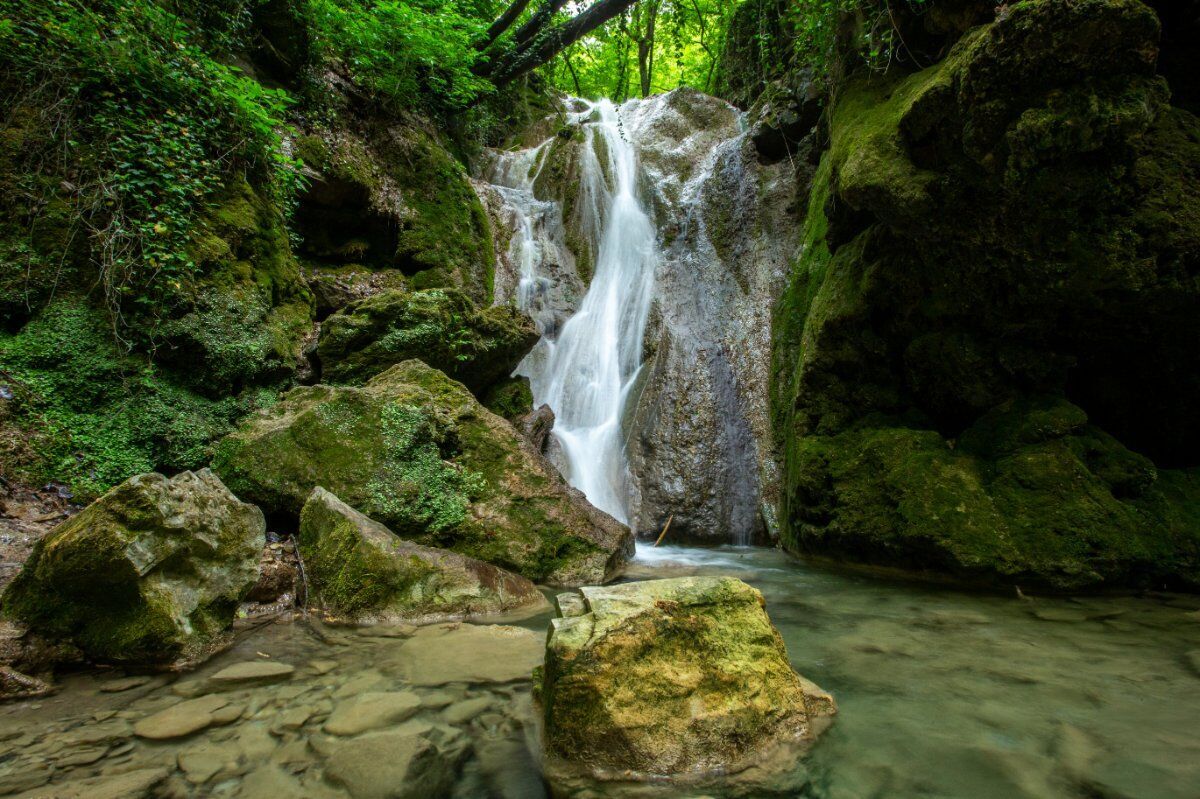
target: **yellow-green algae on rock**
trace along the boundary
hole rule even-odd
[[[836,708],[831,697],[793,671],[782,640],[767,615],[760,591],[731,577],[684,577],[581,589],[583,602],[559,601],[565,616],[552,621],[539,697],[543,711],[545,747],[552,760],[550,774],[588,773],[601,778],[642,779],[666,776],[688,779],[743,770],[780,744],[810,742]]]

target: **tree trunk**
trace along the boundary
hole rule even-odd
[[[489,47],[502,35],[508,30],[528,5],[529,0],[514,0],[502,15],[489,27],[484,36],[475,46],[477,50],[483,51]]]
[[[476,73],[488,78],[499,87],[525,75],[548,61],[564,49],[623,12],[638,0],[597,0],[585,10],[566,21],[548,28],[540,26],[527,31],[534,20],[532,19],[514,35],[514,46],[486,64]],[[551,0],[539,8],[538,14],[548,7],[562,8],[566,0]],[[542,26],[549,22],[548,17]]]

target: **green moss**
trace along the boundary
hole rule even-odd
[[[498,415],[512,421],[532,410],[533,406],[533,397],[528,378],[522,377],[513,377],[495,384],[487,391],[481,401],[489,410]]]
[[[225,434],[236,420],[266,399],[254,394],[209,401],[175,382],[170,375],[136,357],[124,355],[113,341],[107,315],[76,296],[58,299],[15,335],[0,334],[0,363],[12,381],[15,397],[8,424],[37,443],[21,460],[4,464],[7,477],[34,484],[57,480],[68,485],[78,500],[91,499],[131,475],[158,469],[168,471],[201,467],[206,462],[209,443]]]
[[[1146,5],[1131,0],[1027,1],[965,34],[940,62],[908,75],[902,67],[840,81],[829,114],[831,144],[813,181],[801,253],[793,264],[773,319],[771,409],[776,443],[785,460],[783,535],[789,546],[869,562],[945,571],[975,579],[1037,583],[1063,589],[1163,580],[1195,583],[1195,537],[1183,533],[1186,501],[1163,487],[1164,467],[1194,466],[1200,427],[1180,397],[1200,397],[1200,355],[1178,343],[1200,337],[1199,294],[1181,278],[1200,238],[1196,162],[1200,125],[1188,113],[1166,107],[1163,83],[1152,74],[1158,27]]]
[[[296,516],[314,487],[321,486],[403,538],[425,545],[444,547],[511,570],[533,580],[602,580],[612,552],[602,549],[598,523],[571,496],[566,485],[545,461],[532,455],[512,425],[486,411],[462,384],[416,360],[394,366],[360,388],[321,385],[292,390],[270,412],[251,418],[217,447],[214,468],[235,493],[279,515]]]
[[[457,276],[457,283],[476,303],[489,304],[493,295],[493,242],[490,221],[461,164],[432,136],[422,131],[411,129],[394,143],[396,150],[387,161],[389,174],[399,187],[402,201],[408,210],[399,234],[397,254],[402,260],[424,269],[440,269]]]
[[[340,615],[351,617],[385,608],[397,597],[404,597],[433,570],[415,557],[399,563],[382,550],[365,542],[352,519],[335,514],[321,503],[309,502],[305,506],[301,519],[300,548],[311,573],[310,578],[326,608]]]
[[[498,306],[477,309],[465,293],[452,289],[433,289],[413,292],[385,291],[353,304],[324,321],[317,350],[324,379],[331,382],[362,383],[392,365],[416,357],[480,393],[509,374],[538,339],[536,328],[526,315],[510,307]]]

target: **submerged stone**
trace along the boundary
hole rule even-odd
[[[325,489],[316,487],[301,513],[300,544],[313,592],[329,613],[362,621],[413,619],[428,621],[491,614],[546,603],[543,597],[531,581],[484,562],[449,551],[423,546],[397,537],[390,530],[351,508]],[[382,629],[380,633],[411,635],[413,630],[404,628]]]
[[[345,788],[355,799],[421,799],[450,795],[463,750],[445,752],[429,740],[430,725],[410,721],[397,729],[365,735],[335,746],[331,752],[325,768],[326,779]]]
[[[263,515],[256,507],[239,501],[211,471],[183,472],[170,480],[158,474],[140,475],[122,483],[40,541],[22,571],[0,599],[1,612],[46,637],[73,642],[92,660],[111,662],[164,663],[201,658],[231,622],[239,600],[256,582],[259,557],[266,538]]]
[[[438,686],[453,683],[504,683],[530,680],[533,669],[543,661],[543,638],[530,630],[504,625],[447,624],[424,627],[411,639],[402,646],[395,657],[395,666],[405,680],[416,686]]]
[[[375,729],[400,723],[414,715],[421,708],[421,699],[411,691],[396,692],[366,692],[356,697],[344,700],[336,706],[323,728],[329,734],[341,736],[355,735]]]
[[[208,679],[213,686],[221,688],[277,682],[290,679],[296,670],[293,665],[269,660],[258,660],[239,663],[223,668]]]
[[[444,548],[506,568],[532,580],[571,585],[603,582],[618,573],[632,554],[633,540],[627,528],[589,504],[510,424],[486,410],[463,385],[416,360],[393,366],[361,387],[310,386],[291,390],[277,405],[252,417],[219,445],[214,467],[239,495],[259,503],[270,512],[296,518],[315,487],[324,487],[352,507],[414,543]]]
[[[552,620],[539,696],[545,720],[545,745],[558,773],[582,772],[597,776],[620,774],[628,780],[668,776],[687,778],[743,770],[780,745],[809,743],[836,709],[830,696],[799,676],[790,665],[782,639],[767,617],[761,593],[739,580],[726,577],[687,577],[582,589],[588,613]]]
[[[135,724],[133,730],[138,737],[154,740],[165,740],[183,737],[207,728],[214,723],[214,713],[229,705],[229,700],[223,696],[212,694],[193,699],[185,700],[164,710],[146,717]]]
[[[398,290],[385,291],[355,303],[324,320],[316,353],[322,365],[322,379],[328,382],[361,384],[393,365],[415,358],[447,374],[479,395],[496,382],[508,376],[540,337],[530,317],[509,306],[494,306],[478,309],[464,293],[450,289],[430,289],[413,292]]]

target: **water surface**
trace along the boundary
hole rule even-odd
[[[867,797],[1016,797],[1197,799],[1200,789],[1200,598],[1166,594],[1135,598],[1048,599],[969,594],[822,570],[770,549],[709,549],[643,548],[627,579],[699,574],[733,574],[762,589],[797,670],[835,694],[841,709],[836,721],[795,769],[808,780],[803,797]],[[351,796],[329,778],[330,763],[385,727],[350,736],[329,734],[328,719],[338,706],[366,693],[411,692],[422,705],[404,724],[427,724],[442,744],[459,752],[455,797],[545,797],[538,765],[534,711],[524,667],[538,658],[547,616],[509,622],[532,632],[491,645],[452,629],[410,631],[388,628],[353,630],[324,628],[312,623],[272,624],[244,634],[235,647],[188,676],[160,677],[120,693],[101,692],[119,674],[94,672],[67,677],[58,696],[0,707],[0,796],[92,778],[156,767],[169,775],[157,788],[161,796]],[[290,663],[297,672],[283,683],[223,691],[237,716],[178,740],[155,742],[133,736],[132,724],[209,689],[208,676],[247,659]],[[621,796],[624,790],[609,787],[595,796]]]

